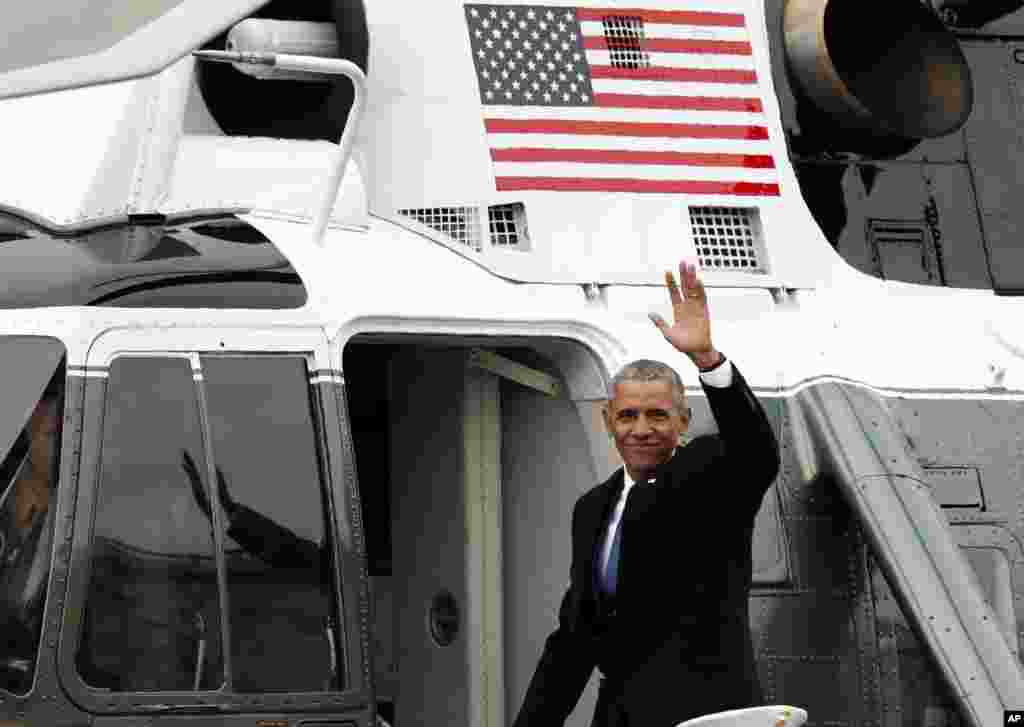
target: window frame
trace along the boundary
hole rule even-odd
[[[338,406],[335,382],[341,372],[332,366],[326,333],[319,326],[295,326],[287,328],[248,329],[145,328],[113,329],[100,333],[92,342],[84,371],[86,390],[82,429],[81,464],[77,486],[76,522],[72,547],[74,565],[69,574],[66,610],[58,655],[58,677],[74,703],[94,714],[229,712],[348,712],[368,704],[365,635],[367,631],[366,592],[360,523],[353,520],[354,480],[344,476],[353,466],[345,461],[351,456],[342,440],[344,411]],[[227,691],[192,691],[114,692],[89,686],[78,673],[75,661],[82,632],[82,615],[88,592],[97,489],[100,480],[109,370],[114,359],[123,357],[186,358],[190,362],[203,443],[203,465],[207,478],[213,467],[205,389],[201,384],[201,361],[201,357],[304,357],[307,366],[308,386],[319,470],[327,493],[326,527],[331,528],[335,583],[333,607],[338,616],[336,653],[341,657],[337,665],[342,687],[339,691],[235,693]],[[222,597],[227,594],[223,542],[227,536],[217,516],[214,528],[219,586]],[[219,638],[230,639],[230,623],[225,621]],[[225,652],[224,669],[230,669],[230,652]],[[229,604],[221,601],[222,619]]]

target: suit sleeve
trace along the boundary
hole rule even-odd
[[[578,582],[577,574],[586,573],[586,568],[577,569],[576,548],[573,547],[573,562],[570,571],[570,583],[562,599],[556,628],[547,638],[536,669],[528,687],[521,709],[512,727],[546,727],[562,725],[577,703],[595,666],[595,661],[590,642],[579,622],[583,584]],[[572,516],[572,546],[578,542],[577,513],[579,506],[578,501]]]
[[[766,491],[778,474],[780,463],[778,443],[771,424],[763,408],[733,363],[731,384],[723,388],[708,385],[702,380],[702,386],[708,397],[709,403],[718,428],[724,449],[723,461],[730,474],[729,497],[738,497],[756,512]]]

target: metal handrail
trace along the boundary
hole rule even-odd
[[[354,63],[344,59],[273,53],[257,53],[207,50],[193,52],[194,56],[200,60],[273,66],[282,70],[304,72],[314,74],[343,75],[353,83],[354,96],[345,127],[339,140],[335,157],[325,184],[320,206],[313,223],[312,241],[315,246],[322,246],[327,224],[350,156],[356,133],[364,112],[367,82],[364,72]]]

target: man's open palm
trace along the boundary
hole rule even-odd
[[[697,275],[696,266],[680,261],[679,270],[682,289],[678,287],[671,271],[664,273],[673,309],[674,322],[671,326],[656,314],[650,314],[651,319],[668,341],[680,352],[688,354],[698,354],[712,350],[710,330],[710,321],[705,290]]]

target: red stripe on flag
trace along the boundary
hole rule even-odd
[[[702,195],[713,194],[751,196],[778,196],[780,192],[779,185],[767,183],[702,181],[698,180],[655,180],[620,178],[515,177],[514,177],[496,177],[496,191],[560,191],[698,194]]]
[[[669,52],[736,55],[745,56],[752,56],[752,48],[750,43],[742,41],[725,41],[661,38],[646,38],[639,41],[642,48],[650,52]],[[585,36],[583,40],[584,49],[595,50],[609,50],[609,45],[605,36]]]
[[[631,8],[578,8],[575,15],[579,21],[601,21],[608,16],[619,16],[638,17],[649,23],[659,23],[727,27],[745,27],[745,22],[743,14],[706,11],[672,11]]]
[[[767,127],[762,126],[744,125],[692,124],[587,121],[579,120],[527,119],[485,119],[485,129],[491,133],[523,133],[591,135],[682,138],[761,140],[768,139]]]
[[[683,165],[709,167],[738,167],[752,169],[774,168],[773,158],[768,155],[752,155],[721,153],[653,152],[618,150],[527,148],[503,148],[491,150],[492,161],[501,162],[565,162],[631,164]]]
[[[603,107],[693,110],[750,112],[759,113],[764,110],[760,99],[754,98],[724,97],[694,97],[607,93],[595,93],[593,97],[595,105]]]
[[[753,84],[757,82],[756,72],[752,70],[728,69],[709,69],[658,67],[636,68],[622,68],[610,66],[591,66],[591,76],[595,78],[633,80],[680,81],[696,82]]]

